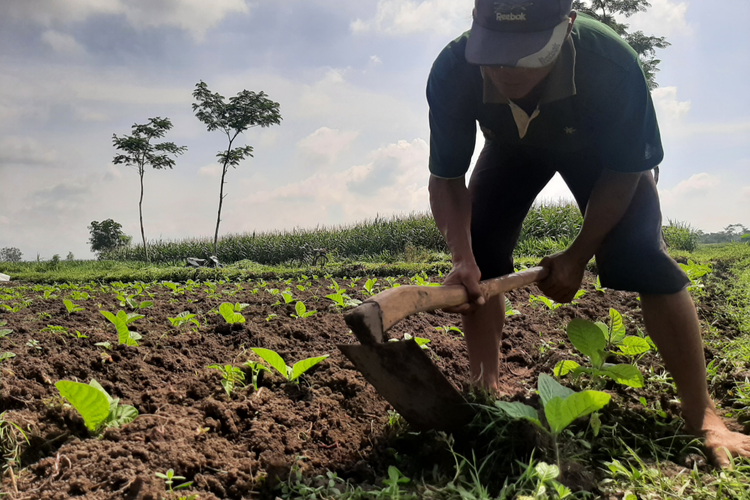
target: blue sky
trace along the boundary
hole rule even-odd
[[[130,126],[154,116],[169,117],[175,126],[166,138],[188,148],[173,170],[145,172],[144,223],[148,240],[213,235],[221,174],[214,155],[227,144],[219,132],[208,133],[191,111],[193,86],[200,80],[227,97],[245,89],[265,92],[281,105],[282,125],[248,131],[241,139],[255,148],[255,156],[228,173],[221,234],[348,223],[380,215],[428,210],[427,171],[429,133],[424,88],[431,63],[444,45],[470,26],[471,0],[293,0],[253,2],[240,0],[3,0],[0,7],[0,247],[19,247],[27,260],[72,252],[79,258],[90,257],[87,225],[93,220],[114,219],[138,240],[138,175],[131,169],[113,164],[112,134],[130,134]],[[750,18],[750,4],[745,0],[731,0],[722,3],[652,0],[652,9],[626,21],[648,34],[665,35],[673,46],[658,53],[663,61],[654,97],[666,152],[659,185],[665,219],[686,221],[708,232],[736,222],[750,224],[750,94],[745,89],[750,73],[750,43],[745,35]],[[565,184],[555,178],[541,195],[549,200],[566,196]]]

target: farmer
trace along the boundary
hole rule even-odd
[[[479,281],[513,272],[512,254],[525,216],[539,191],[559,171],[585,215],[580,233],[567,250],[544,258],[541,263],[550,273],[538,286],[549,298],[568,303],[580,287],[587,262],[595,255],[603,287],[640,293],[645,324],[677,386],[689,431],[705,438],[706,445],[720,464],[728,464],[726,453],[750,457],[750,437],[727,430],[708,393],[702,341],[695,307],[686,288],[689,280],[667,253],[661,234],[661,213],[652,170],[662,161],[663,151],[650,93],[636,53],[610,28],[584,15],[571,11],[572,0],[475,0],[472,29],[447,45],[433,64],[427,87],[431,133],[429,190],[432,213],[451,251],[454,265],[444,284],[463,284],[473,302],[450,311],[461,313],[473,380],[486,388],[497,389],[498,355],[505,315],[503,295],[485,299],[478,288]],[[486,139],[467,188],[465,178],[475,146],[477,121]]]

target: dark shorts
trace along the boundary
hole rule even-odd
[[[468,185],[472,198],[472,237],[473,251],[484,280],[513,272],[512,252],[517,243],[524,219],[537,195],[556,172],[560,173],[573,194],[579,207],[584,211],[594,185],[602,171],[602,165],[594,156],[585,152],[565,153],[535,149],[503,150],[489,141],[481,153]],[[687,276],[667,253],[661,230],[662,219],[656,186],[652,174],[643,175],[630,205],[623,218],[607,236],[596,254],[596,262],[602,286],[613,289],[650,294],[668,294],[677,293],[690,283]]]

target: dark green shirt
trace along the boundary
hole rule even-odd
[[[583,14],[578,14],[571,34],[546,82],[539,106],[539,114],[531,122],[522,139],[506,98],[484,83],[479,66],[467,63],[464,54],[469,31],[451,42],[440,54],[434,63],[427,83],[427,97],[430,109],[430,170],[433,175],[444,178],[462,177],[468,170],[475,145],[477,121],[483,131],[486,139],[507,148],[534,148],[571,153],[579,151],[598,155],[604,168],[624,172],[637,172],[652,169],[662,161],[663,153],[658,126],[649,90],[636,53],[624,40],[608,27]]]

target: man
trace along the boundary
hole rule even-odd
[[[569,302],[580,286],[586,264],[595,255],[603,286],[640,293],[644,321],[678,387],[684,417],[690,431],[705,438],[707,448],[721,465],[728,464],[727,453],[750,457],[750,437],[727,430],[708,393],[701,336],[694,304],[686,289],[689,280],[667,253],[662,239],[660,206],[651,170],[661,162],[663,153],[652,101],[637,55],[615,32],[599,22],[571,10],[572,0],[476,0],[471,30],[449,44],[435,60],[426,89],[430,110],[431,143],[429,188],[432,213],[452,253],[454,267],[444,283],[464,285],[473,303],[451,310],[462,314],[472,377],[477,384],[494,390],[498,379],[498,354],[504,321],[504,297],[482,298],[478,281],[513,272],[512,254],[525,216],[537,194],[557,171],[564,178],[585,215],[581,233],[566,251],[544,258],[541,263],[550,273],[539,285],[544,294],[559,302]],[[477,121],[486,141],[467,188],[465,178],[474,148]]]

